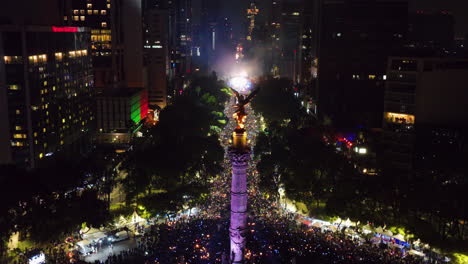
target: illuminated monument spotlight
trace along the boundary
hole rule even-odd
[[[229,84],[230,87],[241,94],[245,94],[249,92],[251,90],[252,86],[252,84],[246,73],[241,74],[230,79]]]
[[[247,134],[245,128],[245,123],[247,115],[245,107],[255,95],[259,89],[255,90],[246,97],[245,96],[250,90],[251,84],[246,76],[233,77],[229,83],[237,98],[237,102],[234,106],[236,110],[233,116],[237,122],[237,126],[233,133],[233,142],[228,151],[232,166],[231,202],[230,229],[230,263],[244,263],[246,239],[247,217],[247,169],[250,158],[250,147],[247,143]]]

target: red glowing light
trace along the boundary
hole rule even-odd
[[[78,32],[78,27],[60,27],[52,26],[52,31],[55,32]]]

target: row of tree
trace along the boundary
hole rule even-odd
[[[312,214],[323,213],[329,216],[339,216],[345,219],[349,218],[362,223],[371,223],[375,226],[394,226],[401,227],[434,246],[448,250],[466,250],[468,246],[468,196],[463,193],[468,187],[468,173],[464,167],[437,173],[420,171],[409,177],[400,176],[396,173],[388,172],[379,176],[372,176],[363,174],[356,170],[352,161],[344,155],[336,151],[336,146],[327,143],[323,140],[330,128],[324,127],[321,123],[307,117],[299,102],[293,95],[294,90],[292,84],[286,80],[267,79],[260,83],[262,88],[252,103],[253,109],[265,118],[267,127],[257,138],[254,154],[258,160],[257,168],[261,176],[261,189],[273,195],[277,195],[278,187],[283,186],[287,196],[294,200],[303,202],[313,209]]]
[[[99,198],[102,193],[97,184],[102,175],[97,168],[99,164],[94,161],[83,159],[79,162],[72,161],[61,157],[46,157],[39,167],[33,170],[28,170],[11,165],[2,166],[0,177],[0,218],[0,259],[6,252],[6,246],[11,235],[18,231],[20,235],[20,240],[26,239],[39,244],[55,242],[64,239],[66,235],[76,232],[84,222],[91,226],[99,226],[109,220],[109,216],[106,202]]]
[[[197,202],[207,196],[209,180],[221,172],[224,155],[224,150],[220,144],[218,134],[227,122],[227,118],[223,115],[223,109],[230,96],[230,90],[214,74],[210,76],[198,76],[191,81],[191,85],[175,98],[173,103],[162,110],[158,124],[147,131],[148,140],[143,144],[138,145],[123,166],[128,172],[128,176],[122,181],[126,194],[127,204],[143,208],[153,215],[157,214],[174,212],[180,209],[184,204]]]

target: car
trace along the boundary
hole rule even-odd
[[[129,236],[127,231],[120,231],[110,236],[109,237],[109,241],[112,243],[114,243],[129,239]]]

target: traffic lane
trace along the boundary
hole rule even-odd
[[[128,249],[136,248],[137,244],[135,239],[134,238],[130,238],[130,239],[114,243],[112,249],[110,246],[106,246],[100,249],[98,252],[84,257],[83,260],[90,263],[94,263],[96,260],[105,262],[109,256],[113,255],[117,255],[121,252],[125,251]]]

